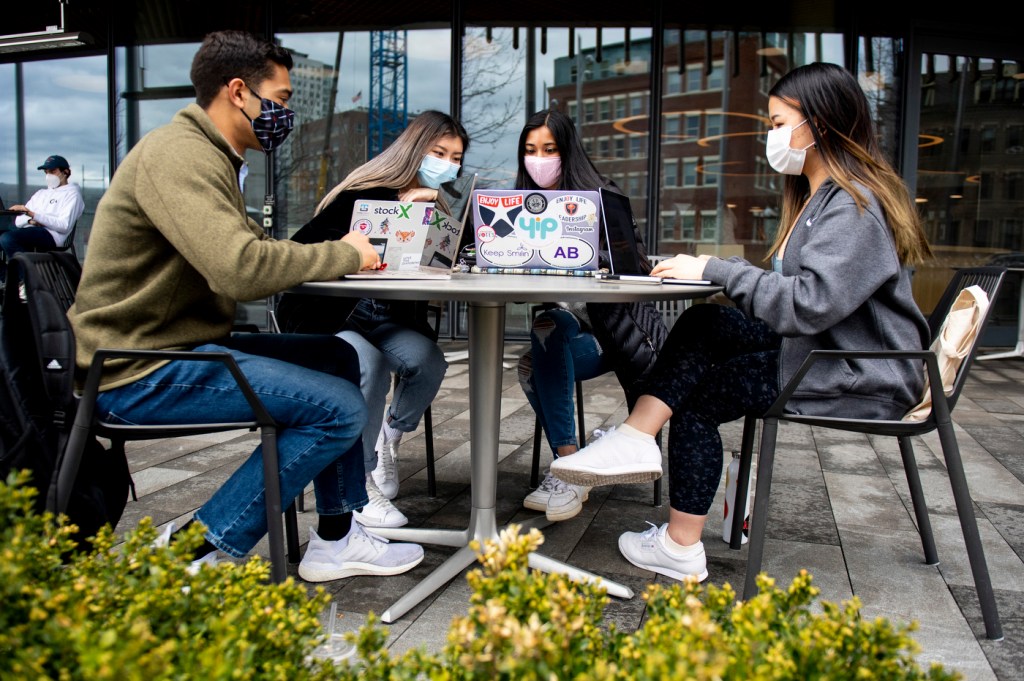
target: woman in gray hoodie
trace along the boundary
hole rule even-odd
[[[770,166],[786,176],[779,232],[769,252],[771,266],[768,270],[738,258],[681,255],[658,264],[651,274],[678,278],[708,279],[722,286],[735,307],[708,304],[691,307],[674,326],[633,412],[617,430],[571,456],[555,460],[550,473],[570,483],[589,486],[651,480],[661,476],[661,453],[653,437],[669,421],[670,522],[643,532],[625,532],[618,541],[621,554],[636,566],[678,579],[708,576],[701,533],[721,478],[723,452],[718,426],[748,414],[763,415],[812,349],[920,350],[928,345],[929,330],[911,294],[911,268],[931,255],[915,206],[904,184],[878,147],[868,101],[852,74],[834,64],[814,63],[795,69],[779,80],[769,93],[770,130],[765,151]],[[797,413],[864,418],[899,418],[921,398],[924,373],[920,362],[843,361],[819,364],[807,374],[790,407]]]

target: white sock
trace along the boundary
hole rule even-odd
[[[654,442],[655,440],[654,436],[643,432],[625,423],[623,423],[616,428],[616,431],[633,438],[645,441]]]
[[[692,554],[697,550],[701,543],[700,541],[691,545],[682,545],[673,540],[667,530],[664,532],[664,545],[669,554],[680,557],[684,557]]]
[[[386,442],[399,442],[403,436],[404,432],[392,427],[386,418],[382,426],[384,433],[384,438]]]

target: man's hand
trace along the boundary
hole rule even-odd
[[[423,202],[421,201],[431,202],[436,201],[438,194],[438,190],[429,188],[418,187],[406,190],[399,195],[399,200],[404,201]]]
[[[367,237],[361,233],[355,232],[348,232],[341,240],[356,248],[360,252],[362,264],[360,269],[379,269],[380,265],[380,258]]]
[[[35,214],[31,211],[26,206],[22,204],[10,206],[9,210],[16,211],[24,213],[30,217],[30,218],[34,218]]]

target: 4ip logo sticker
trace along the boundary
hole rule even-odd
[[[372,224],[369,220],[361,219],[353,225],[352,229],[364,235],[370,234],[372,230]]]

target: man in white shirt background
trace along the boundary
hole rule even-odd
[[[34,250],[51,250],[64,246],[78,220],[84,211],[84,202],[81,189],[78,184],[68,182],[71,172],[69,164],[63,156],[51,155],[37,168],[45,173],[46,188],[39,190],[24,204],[10,206],[10,210],[25,212],[15,218],[15,228],[0,234],[0,247],[8,259],[18,252]]]

